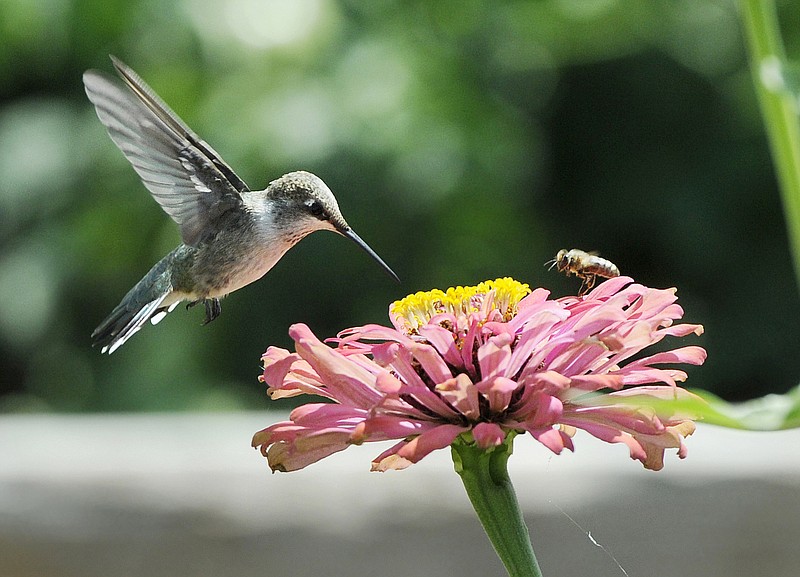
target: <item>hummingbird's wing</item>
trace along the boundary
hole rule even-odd
[[[111,56],[115,68],[125,82],[127,88],[101,72],[90,70],[83,75],[86,92],[111,137],[129,161],[157,202],[179,226],[184,244],[195,246],[209,234],[217,230],[219,219],[228,211],[242,209],[241,193],[250,191],[247,186],[208,144],[192,131],[136,73],[116,58]]]

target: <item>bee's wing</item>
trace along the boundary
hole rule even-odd
[[[155,199],[180,228],[183,241],[188,245],[196,245],[208,234],[215,231],[220,217],[230,210],[240,208],[242,203],[241,193],[249,191],[248,187],[219,156],[214,150],[194,133],[133,70],[112,56],[115,68],[125,82],[126,87],[101,72],[90,70],[83,75],[86,92],[111,137],[129,161]]]

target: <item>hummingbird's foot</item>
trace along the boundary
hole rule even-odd
[[[215,298],[211,298],[209,299],[205,299],[204,302],[205,307],[206,317],[203,323],[205,325],[211,322],[221,314],[221,305],[219,299]]]
[[[202,302],[205,306],[206,318],[202,324],[205,325],[216,319],[221,313],[221,305],[219,299],[215,298],[210,298],[208,299],[201,299],[188,302],[186,306],[187,310]]]

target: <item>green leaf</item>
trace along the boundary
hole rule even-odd
[[[771,394],[763,397],[740,403],[729,403],[709,392],[701,390],[692,390],[706,403],[703,407],[698,403],[696,407],[692,407],[703,422],[726,427],[748,430],[769,431],[800,428],[800,385],[782,395]]]
[[[800,428],[800,385],[782,395],[772,394],[741,403],[728,402],[710,392],[700,389],[691,389],[691,394],[684,394],[671,398],[657,398],[647,394],[637,395],[633,394],[625,397],[624,404],[635,406],[641,409],[654,411],[662,420],[688,419],[708,424],[735,429],[759,431],[771,431],[795,428]],[[607,402],[612,403],[613,399],[609,397]],[[598,400],[594,399],[592,404],[597,404]]]

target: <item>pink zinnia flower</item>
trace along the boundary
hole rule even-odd
[[[681,459],[687,454],[683,441],[696,427],[689,417],[668,409],[664,401],[693,396],[675,384],[687,375],[678,369],[655,367],[667,363],[703,364],[707,354],[701,347],[689,346],[630,360],[635,354],[666,337],[703,333],[700,325],[672,323],[683,315],[673,289],[657,290],[633,283],[631,278],[619,277],[605,282],[584,297],[548,298],[550,292],[540,288],[531,292],[528,286],[507,278],[465,287],[417,293],[390,305],[391,328],[374,324],[345,330],[332,340],[335,348],[322,343],[305,324],[294,324],[288,332],[295,342],[296,353],[270,346],[263,357],[268,393],[272,399],[306,394],[322,396],[335,402],[302,405],[292,412],[288,421],[275,424],[254,435],[253,445],[260,448],[273,470],[294,471],[357,443],[391,440],[400,441],[374,459],[372,470],[403,469],[435,450],[449,446],[461,435],[485,449],[501,445],[509,434],[527,432],[558,455],[564,448],[574,450],[572,437],[578,428],[604,441],[628,445],[631,457],[653,471],[662,468],[665,449],[674,447]]]

